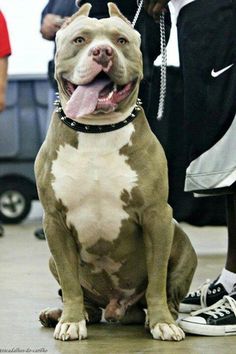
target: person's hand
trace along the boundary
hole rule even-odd
[[[144,7],[147,13],[154,18],[155,21],[158,21],[161,13],[167,4],[170,0],[144,0]]]
[[[64,18],[54,14],[47,14],[44,18],[42,23],[40,31],[44,39],[50,40],[54,40],[56,32],[60,29],[64,21]]]

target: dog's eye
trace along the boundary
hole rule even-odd
[[[79,36],[75,38],[73,42],[77,44],[83,44],[85,42],[85,38],[81,36]]]
[[[127,39],[123,37],[119,37],[117,41],[119,44],[123,45],[127,43],[129,41]]]

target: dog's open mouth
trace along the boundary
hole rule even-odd
[[[76,85],[67,80],[63,80],[65,90],[69,98],[65,108],[65,112],[68,117],[75,119],[91,113],[104,112],[108,113],[114,111],[119,103],[129,96],[133,89],[135,85],[136,79],[124,85],[117,85],[104,73],[99,73],[92,82],[84,85]]]

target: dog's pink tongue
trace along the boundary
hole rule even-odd
[[[65,112],[66,116],[72,119],[75,119],[84,115],[90,114],[90,113],[94,112],[97,105],[99,94],[110,82],[110,79],[100,79],[86,85],[79,85],[73,93],[70,99],[67,103],[65,108]]]

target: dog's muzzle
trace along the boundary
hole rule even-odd
[[[134,88],[137,81],[137,79],[131,81],[124,85],[118,85],[112,81],[108,75],[102,69],[101,72],[89,83],[81,85],[77,85],[65,79],[63,81],[64,90],[69,98],[66,105],[65,110],[67,117],[74,119],[90,114],[95,113],[102,112],[106,113],[113,112],[117,108],[118,104],[130,95]],[[103,56],[101,56],[101,60],[105,60]]]

